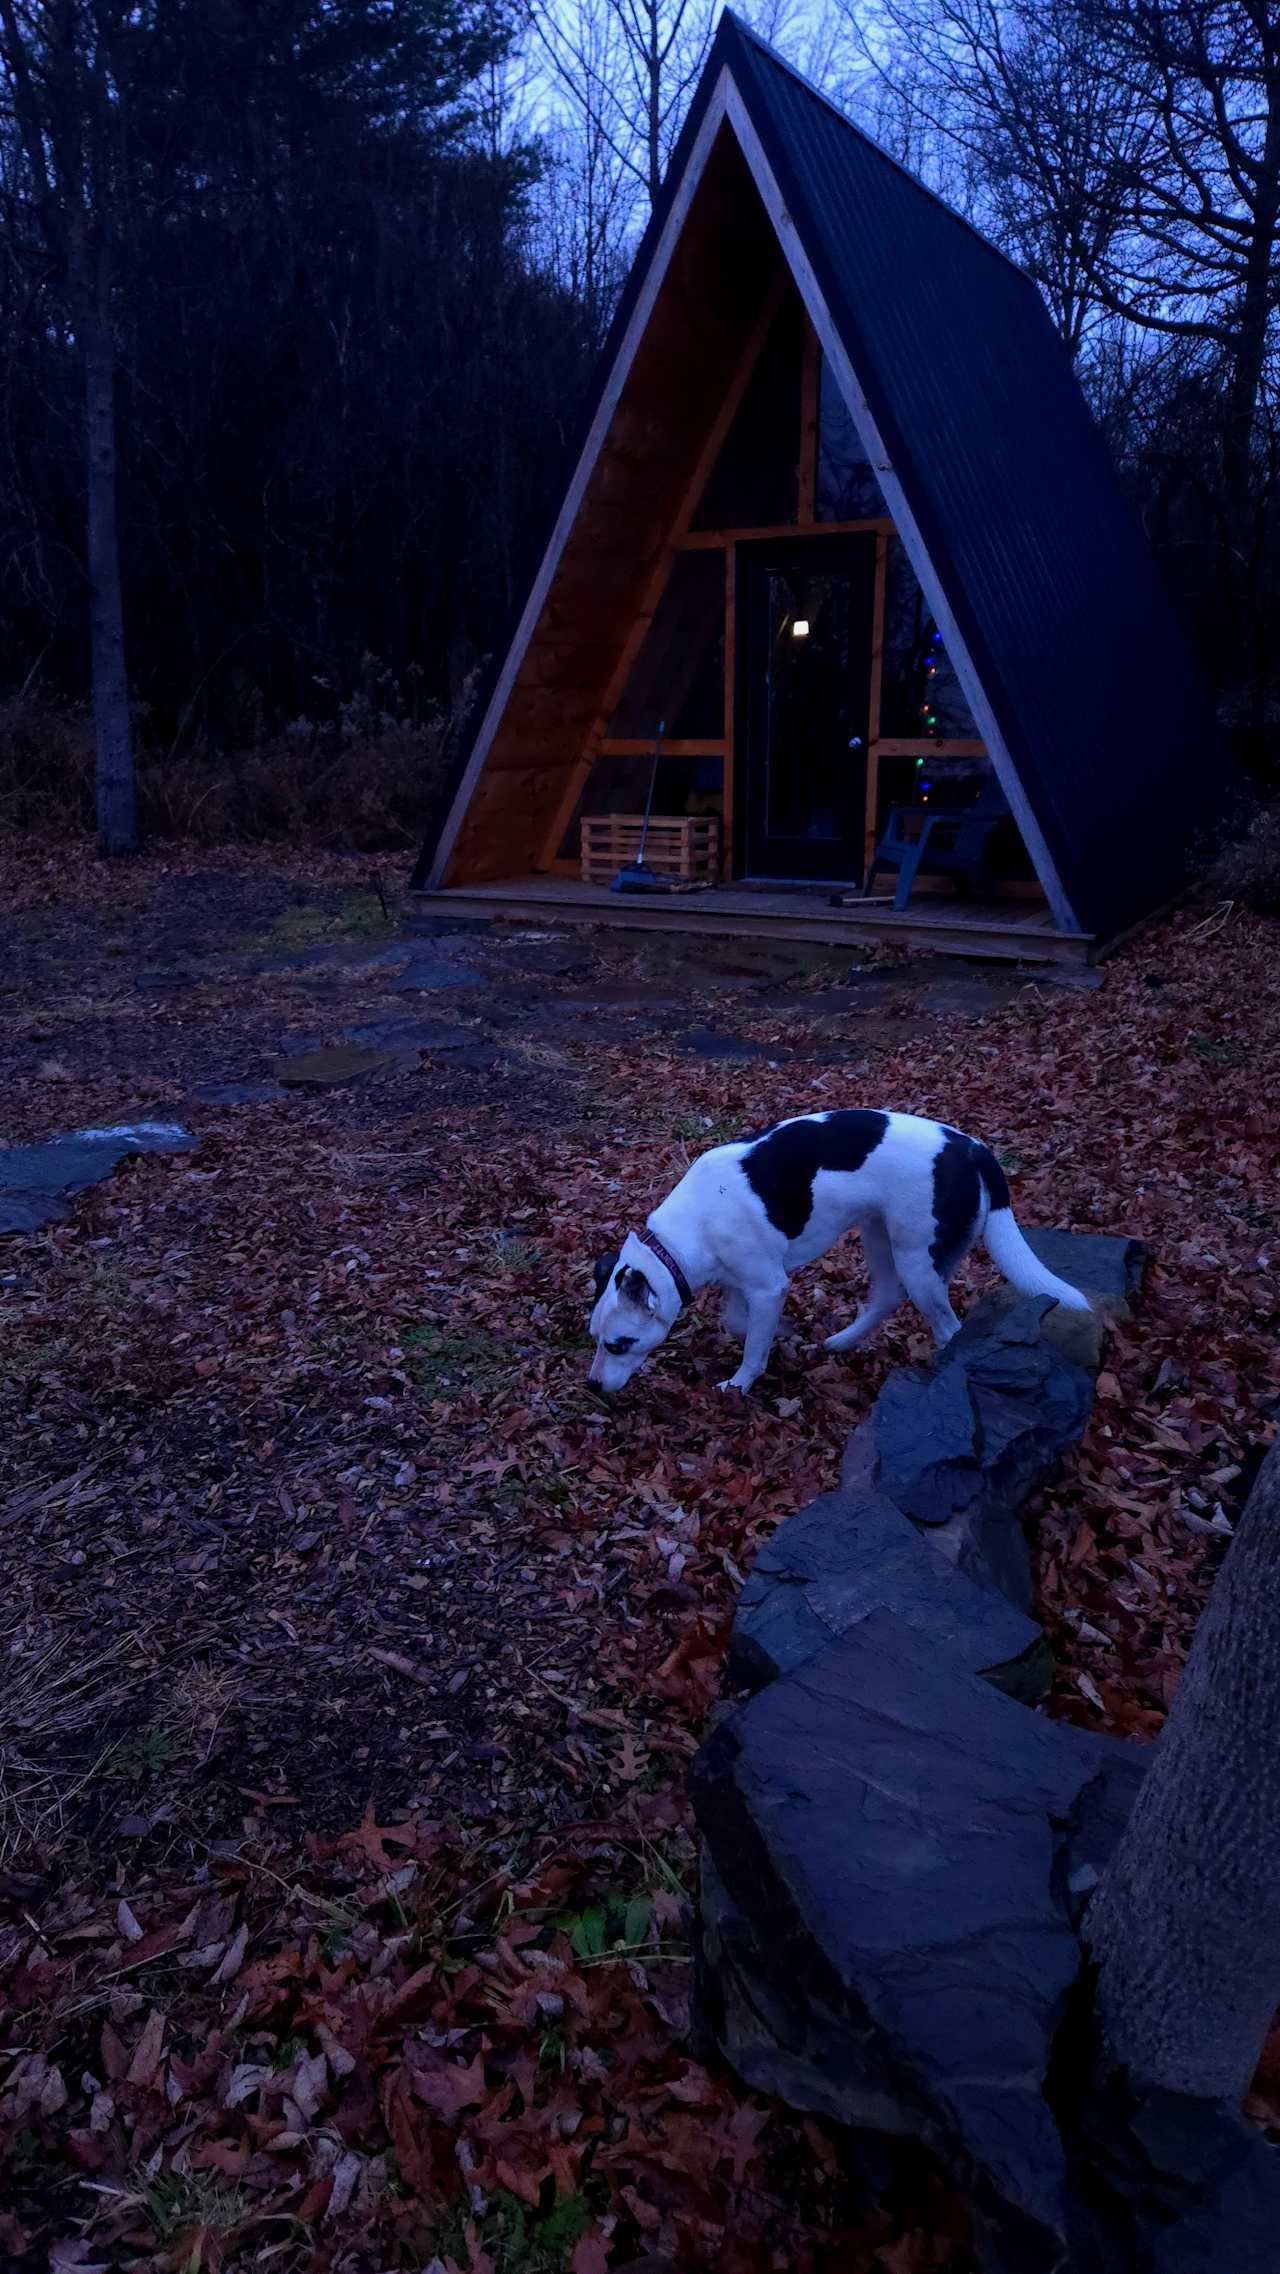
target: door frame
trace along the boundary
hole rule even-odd
[[[729,742],[734,754],[732,794],[733,878],[779,888],[859,885],[866,870],[863,815],[867,783],[871,781],[878,706],[877,637],[882,598],[884,537],[875,523],[864,529],[787,528],[767,536],[736,539],[734,546],[734,643],[732,693],[733,712]],[[821,877],[753,876],[750,854],[751,798],[758,784],[759,758],[752,739],[752,674],[757,662],[751,634],[750,614],[758,575],[799,566],[818,570],[855,559],[859,546],[867,549],[869,603],[866,619],[868,679],[867,719],[863,734],[864,798],[855,805],[847,842],[854,850],[854,873]]]

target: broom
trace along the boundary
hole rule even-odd
[[[655,740],[654,755],[638,850],[634,861],[624,865],[612,881],[610,889],[616,892],[669,892],[675,890],[677,880],[663,876],[645,863],[644,854],[660,759],[665,720],[659,720]]]

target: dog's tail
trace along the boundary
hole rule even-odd
[[[1087,1311],[1092,1307],[1086,1295],[1049,1271],[1038,1259],[1014,1219],[1007,1181],[998,1161],[988,1148],[980,1147],[979,1169],[990,1204],[982,1237],[992,1261],[1007,1281],[1021,1294],[1048,1296],[1067,1309]]]

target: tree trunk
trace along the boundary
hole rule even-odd
[[[1105,2053],[1136,2087],[1238,2102],[1248,2085],[1280,1995],[1280,1455],[1278,1444],[1263,1463],[1199,1627],[1168,1722],[1116,1853],[1087,1914],[1084,1931],[1098,1969],[1097,2000]]]
[[[661,188],[661,79],[660,28],[656,0],[652,0],[647,12],[648,39],[647,66],[647,107],[646,128],[649,210],[656,206]]]
[[[90,608],[91,677],[96,753],[95,788],[98,846],[102,855],[115,856],[134,853],[138,844],[135,785],[117,523],[117,449],[114,398],[114,352],[104,257],[99,255],[80,295],[79,323],[84,371],[87,451],[87,560]]]
[[[1253,441],[1267,353],[1274,291],[1273,273],[1280,209],[1280,101],[1275,94],[1257,184],[1251,238],[1246,260],[1227,398],[1223,458],[1224,486],[1232,543],[1239,557],[1238,567],[1245,566],[1251,547]]]

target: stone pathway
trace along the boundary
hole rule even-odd
[[[272,1113],[323,1100],[335,1119],[430,1109],[432,1095],[455,1102],[516,1080],[541,1117],[577,1122],[589,1095],[579,1047],[617,1044],[751,1069],[814,1053],[852,1069],[867,1050],[939,1018],[978,1018],[1012,1000],[1030,981],[1000,968],[946,973],[936,959],[849,966],[847,951],[734,940],[713,951],[675,936],[540,930],[407,916],[387,925],[373,896],[270,878],[162,875],[141,914],[37,910],[19,919],[0,993],[0,1077],[14,1110],[13,1135],[66,1143],[64,1099],[74,1085],[106,1128],[189,1117],[196,1138],[207,1116]],[[51,1219],[77,1187],[70,1154],[47,1174],[70,1179],[50,1192],[50,1213],[32,1195],[35,1170],[12,1156],[0,1172],[9,1230]]]

